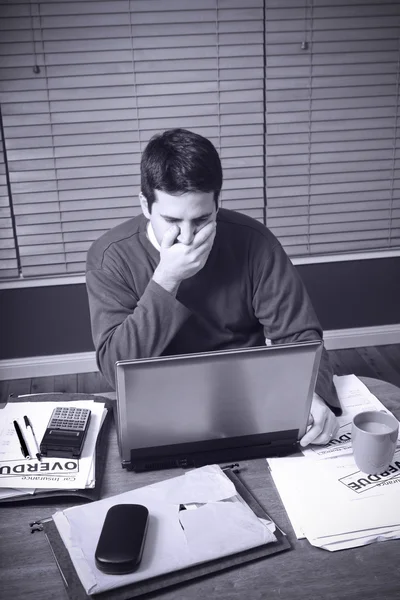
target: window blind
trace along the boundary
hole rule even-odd
[[[266,0],[266,24],[265,33],[266,55],[266,168],[267,224],[275,233],[292,256],[336,253],[400,247],[400,140],[399,117],[400,5],[399,1],[321,0]]]
[[[265,192],[267,223],[293,257],[400,247],[399,142],[399,77],[400,4],[395,0],[250,0],[245,3],[234,0],[203,0],[198,4],[183,0],[46,0],[42,2],[0,1],[0,97],[21,267],[23,277],[82,273],[88,245],[104,231],[139,212],[139,157],[150,136],[169,127],[186,127],[210,137],[221,153],[225,178],[221,204],[263,220]],[[0,196],[1,208],[0,277],[15,277],[18,269],[3,163],[0,157]]]
[[[5,278],[18,277],[18,267],[15,243],[12,222],[7,183],[3,144],[2,131],[0,127],[0,279]]]
[[[224,170],[223,206],[242,211],[262,221],[264,209],[264,33],[263,0],[203,0],[199,3],[182,0],[85,0],[78,1],[38,1],[1,3],[1,97],[7,153],[22,272],[25,277],[84,272],[87,249],[94,239],[111,227],[139,213],[140,160],[141,152],[152,135],[167,128],[184,127],[209,137],[220,152]]]

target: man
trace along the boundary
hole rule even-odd
[[[222,185],[222,169],[218,153],[210,141],[199,135],[183,129],[174,129],[152,138],[144,151],[141,162],[141,186],[140,201],[143,214],[121,224],[100,237],[89,250],[87,264],[87,283],[93,336],[99,369],[114,387],[114,364],[118,360],[257,346],[265,344],[266,337],[274,343],[294,342],[321,338],[322,331],[301,280],[278,241],[269,230],[258,222],[240,213],[219,208],[219,196]],[[332,380],[332,374],[327,354],[324,350],[311,411],[310,428],[301,441],[304,446],[310,443],[326,443],[337,433],[337,421],[334,413],[340,414],[340,406]]]

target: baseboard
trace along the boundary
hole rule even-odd
[[[0,360],[0,381],[8,380],[61,375],[80,373],[86,373],[98,371],[95,356],[95,352],[87,352],[85,353],[80,353],[57,355],[31,357],[16,359],[4,360]]]
[[[94,352],[22,358],[18,359],[0,360],[0,381],[18,379],[94,372],[98,370]],[[329,330],[324,332],[325,347],[330,350],[368,346],[374,346],[394,344],[400,344],[400,324],[395,324],[376,327],[356,328],[337,330]]]
[[[329,330],[324,332],[324,341],[325,347],[329,350],[373,346],[396,344],[400,344],[400,323],[389,325],[360,328],[353,328],[338,330]]]

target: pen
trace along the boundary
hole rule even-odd
[[[30,421],[28,416],[25,415],[24,418],[25,425],[27,429],[30,428],[34,442],[35,446],[35,453],[38,460],[41,461],[41,456],[39,447],[35,434],[33,427]]]
[[[15,430],[19,440],[21,451],[24,457],[29,459],[30,457],[28,449],[24,438],[18,423],[15,419],[13,423]]]

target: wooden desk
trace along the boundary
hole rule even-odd
[[[267,469],[263,459],[241,462],[242,469],[240,476],[274,520],[287,534],[292,545],[292,550],[233,569],[151,595],[166,600],[207,599],[230,600],[288,600],[311,599],[337,600],[343,598],[347,600],[388,600],[400,598],[400,540],[390,541],[333,553],[313,547],[305,540],[297,540]],[[38,504],[10,505],[1,507],[0,524],[0,600],[68,600],[64,585],[44,534],[40,532],[30,533],[29,522],[46,517],[69,505],[49,499]],[[129,473],[121,469],[117,448],[115,434],[109,449],[102,497],[112,495],[181,474],[179,469],[142,474]],[[362,378],[368,388],[400,419],[400,388],[371,378]]]

